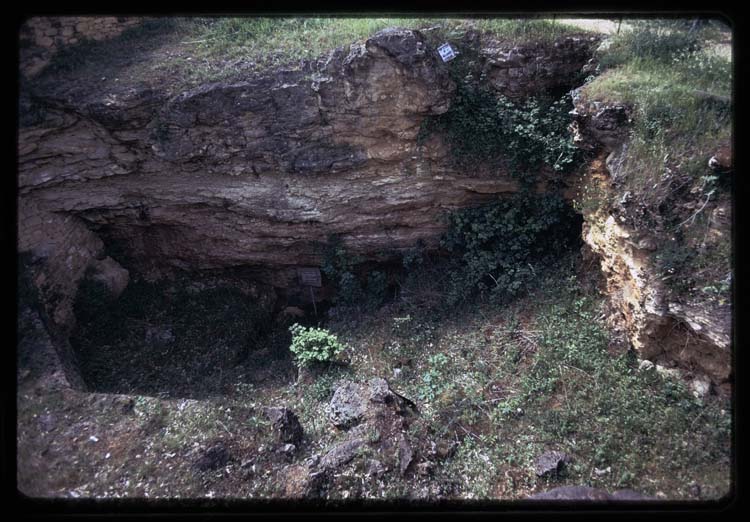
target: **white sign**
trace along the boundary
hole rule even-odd
[[[455,58],[456,55],[449,43],[445,43],[438,48],[438,51],[443,61],[443,62],[447,62]]]

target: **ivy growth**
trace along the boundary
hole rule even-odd
[[[575,236],[574,213],[558,194],[535,195],[525,191],[477,208],[461,210],[448,215],[449,229],[442,241],[442,245],[457,256],[452,268],[448,292],[449,301],[455,304],[466,299],[475,292],[489,295],[495,300],[501,301],[512,297],[527,289],[535,279],[537,270],[569,248],[571,242]]]
[[[528,98],[524,101],[515,102],[504,96],[497,96],[487,88],[464,81],[457,81],[457,93],[449,110],[443,114],[425,119],[418,135],[418,144],[422,144],[435,131],[441,132],[447,137],[454,161],[459,167],[468,168],[483,163],[496,166],[502,160],[508,161],[515,173],[527,173],[542,165],[547,165],[559,172],[565,172],[572,166],[578,153],[568,129],[571,101],[568,95],[558,100]]]

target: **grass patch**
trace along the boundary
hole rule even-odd
[[[228,57],[250,55],[254,57],[278,55],[300,58],[314,58],[332,49],[370,36],[383,28],[394,27],[414,29],[437,28],[447,32],[447,36],[461,34],[469,29],[486,31],[506,40],[521,43],[542,41],[549,42],[573,31],[569,26],[549,20],[537,19],[466,19],[434,18],[355,18],[335,17],[271,17],[196,19],[189,20],[193,25],[197,48],[208,56],[215,53],[228,53]]]
[[[550,20],[524,19],[485,19],[415,18],[356,18],[331,16],[327,17],[265,17],[184,19],[179,22],[184,43],[190,46],[193,68],[184,71],[196,80],[216,80],[231,76],[236,66],[258,71],[282,65],[297,66],[303,61],[317,58],[336,48],[366,39],[382,29],[393,27],[416,29],[433,28],[436,32],[431,38],[446,39],[459,38],[469,30],[485,31],[509,43],[518,45],[531,42],[548,42],[576,31],[572,28]]]
[[[702,498],[718,498],[728,492],[731,439],[731,415],[728,402],[713,396],[701,401],[693,397],[681,382],[665,379],[652,371],[638,372],[638,362],[631,353],[615,355],[609,351],[610,335],[601,319],[604,302],[600,296],[586,292],[572,270],[577,262],[574,255],[539,273],[538,286],[526,295],[502,307],[478,300],[469,308],[452,308],[449,315],[426,309],[420,314],[395,310],[395,304],[373,316],[328,324],[346,343],[360,348],[352,357],[352,370],[356,376],[386,375],[395,389],[418,402],[420,410],[419,431],[434,440],[460,440],[458,450],[437,468],[433,482],[448,487],[460,498],[518,498],[559,485],[589,485],[606,489],[632,488],[651,495],[664,495],[668,498],[691,499],[690,484],[700,484]],[[566,451],[574,460],[559,477],[539,478],[534,474],[534,459],[548,449]]]
[[[579,458],[570,476],[573,480],[607,488],[637,487],[655,494],[660,490],[643,481],[656,467],[666,474],[672,469],[683,485],[703,478],[693,470],[709,468],[716,462],[723,462],[728,470],[731,424],[726,404],[718,400],[709,405],[690,395],[681,382],[662,378],[653,371],[638,371],[636,360],[631,353],[614,356],[607,349],[608,333],[596,319],[598,312],[597,300],[576,294],[568,290],[562,299],[568,303],[547,305],[538,316],[536,324],[540,332],[540,344],[530,371],[525,373],[519,383],[521,401],[527,417],[533,417],[538,431],[548,442],[560,445]],[[728,475],[704,488],[717,498],[729,490]],[[596,469],[611,469],[605,475],[591,474]]]
[[[691,31],[685,20],[633,23],[634,29],[614,38],[609,48],[600,53],[601,75],[589,82],[581,92],[585,99],[609,102],[624,102],[633,107],[633,121],[624,161],[613,180],[615,189],[610,198],[601,199],[601,206],[614,209],[632,229],[650,230],[656,233],[658,242],[668,244],[677,241],[675,248],[689,250],[683,273],[675,273],[673,264],[655,260],[661,268],[661,274],[678,300],[714,298],[699,290],[724,279],[730,270],[725,244],[706,244],[706,218],[717,204],[729,200],[730,175],[715,173],[708,165],[708,160],[720,147],[732,145],[732,62],[727,56],[715,52],[712,42],[729,34],[713,25]],[[616,201],[629,191],[633,199]],[[730,296],[726,292],[717,299],[728,302]]]
[[[476,19],[405,17],[382,18],[329,16],[325,17],[176,17],[151,19],[141,26],[129,29],[116,39],[100,42],[86,41],[70,47],[55,55],[40,77],[52,87],[63,77],[71,79],[90,78],[96,81],[99,88],[116,77],[119,85],[131,82],[157,83],[173,94],[205,82],[225,80],[250,72],[266,71],[278,67],[299,67],[302,62],[323,56],[333,49],[366,39],[382,29],[389,27],[416,29],[431,29],[429,41],[459,39],[469,30],[485,31],[511,45],[552,41],[562,35],[582,32],[552,20],[536,19]]]

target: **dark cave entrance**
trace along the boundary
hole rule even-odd
[[[290,325],[297,322],[305,326],[324,326],[329,319],[351,311],[335,291],[340,284],[323,274],[323,288],[315,290],[315,305],[309,295],[309,288],[275,289],[259,294],[251,289],[260,278],[256,268],[243,270],[218,272],[186,272],[153,282],[134,276],[120,297],[114,300],[100,283],[84,278],[75,301],[76,327],[70,338],[81,376],[89,391],[123,394],[138,394],[169,398],[187,398],[200,399],[246,393],[248,389],[285,387],[297,379],[298,371],[289,348],[291,341]],[[413,275],[434,286],[435,294],[441,293],[457,254],[438,249],[426,253],[424,264],[409,266],[405,261],[406,253],[363,262],[351,269],[364,294],[354,313],[365,314],[373,313],[385,305],[397,305],[414,297],[408,285]],[[557,261],[581,251],[583,217],[567,205],[562,217],[541,241],[557,245],[537,267],[554,270],[569,270]],[[375,273],[384,273],[382,296],[374,302],[367,293],[371,287],[369,276]],[[130,269],[123,247],[108,243],[108,252]],[[450,315],[452,308],[443,302],[425,303],[425,307],[436,307]]]
[[[118,299],[111,300],[105,290],[94,282],[85,280],[79,290],[75,306],[77,325],[69,340],[75,351],[81,375],[90,391],[110,393],[151,395],[166,398],[187,398],[200,399],[218,396],[231,396],[248,386],[275,386],[289,383],[296,378],[296,369],[288,349],[291,337],[288,328],[290,321],[273,313],[272,304],[243,291],[231,282],[204,281],[187,276],[153,282],[133,280]],[[305,318],[293,318],[298,322],[304,322]]]

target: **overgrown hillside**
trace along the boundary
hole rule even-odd
[[[615,212],[623,223],[634,229],[647,229],[655,232],[655,243],[668,245],[654,256],[662,279],[679,300],[709,300],[717,306],[727,305],[731,299],[731,254],[729,238],[711,234],[711,220],[731,221],[730,206],[732,142],[732,92],[733,72],[727,34],[718,22],[696,28],[681,20],[669,21],[652,21],[633,22],[633,29],[617,37],[600,54],[597,74],[581,91],[580,96],[592,101],[613,101],[630,105],[633,125],[627,151],[613,176],[613,190],[588,204]]]
[[[733,492],[732,436],[731,297],[732,61],[723,51],[732,32],[716,20],[630,20],[608,37],[550,20],[175,18],[151,20],[111,41],[90,42],[60,52],[38,78],[22,81],[20,120],[18,423],[18,486],[31,497],[166,498],[344,502],[415,502],[560,499],[609,501],[726,500]],[[436,48],[447,41],[459,54],[450,62],[440,60]]]

